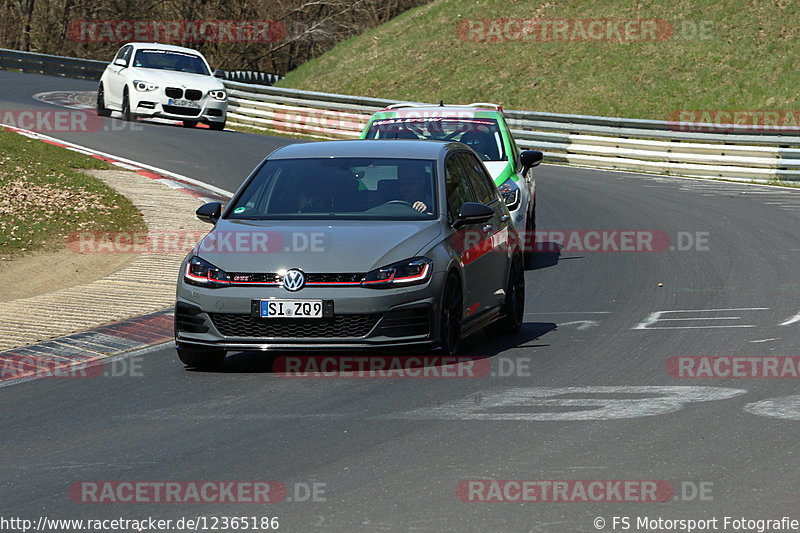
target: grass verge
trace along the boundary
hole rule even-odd
[[[673,2],[642,2],[638,0],[584,0],[564,2],[489,0],[438,0],[406,12],[387,23],[341,43],[328,52],[290,72],[278,86],[402,100],[455,103],[494,101],[509,109],[670,120],[680,111],[711,110],[759,110],[782,111],[797,118],[797,85],[800,80],[800,55],[796,54],[800,28],[800,3],[791,1],[715,0],[681,0]],[[667,21],[675,31],[663,40],[624,41],[534,40],[507,40],[502,32],[482,42],[470,39],[464,28],[472,21],[495,21],[499,19],[580,20],[617,19]]]
[[[30,139],[0,127],[0,259],[7,260],[35,251],[51,251],[63,248],[68,234],[78,231],[139,231],[147,230],[140,213],[129,200],[99,180],[84,173],[79,169],[106,169],[112,167],[106,163],[90,157],[39,141]]]

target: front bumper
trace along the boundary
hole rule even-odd
[[[311,349],[365,349],[377,347],[433,346],[438,338],[437,320],[440,297],[437,280],[439,276],[435,275],[426,285],[393,289],[371,289],[359,287],[332,287],[306,288],[299,293],[290,293],[281,288],[271,287],[229,287],[214,289],[191,286],[180,280],[175,313],[175,340],[178,348],[199,349],[219,349],[229,351],[253,351]],[[333,301],[333,318],[313,319],[264,319],[251,315],[252,301],[269,298],[320,299]]]
[[[155,117],[176,120],[195,120],[201,122],[225,122],[227,114],[227,102],[214,99],[207,95],[196,102],[197,107],[190,107],[174,105],[174,99],[159,94],[141,93],[138,101],[131,103],[131,111],[138,116],[145,117]]]

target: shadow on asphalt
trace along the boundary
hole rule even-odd
[[[557,324],[550,322],[524,322],[519,333],[508,335],[500,335],[478,332],[463,340],[462,347],[458,356],[448,357],[435,351],[403,349],[375,349],[360,351],[326,350],[312,351],[238,352],[231,352],[219,368],[202,370],[192,368],[184,370],[191,372],[226,373],[262,373],[281,374],[287,371],[287,361],[313,359],[318,362],[325,358],[343,358],[384,359],[388,362],[401,361],[410,369],[431,366],[453,365],[456,358],[479,360],[488,360],[497,355],[518,347],[530,348],[550,346],[546,344],[532,343],[549,332],[557,329]]]
[[[543,269],[557,265],[563,248],[562,244],[551,242],[536,242],[536,251],[533,256],[533,261],[531,270]]]

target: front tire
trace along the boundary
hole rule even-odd
[[[104,89],[101,83],[98,88],[96,104],[96,108],[98,116],[103,117],[109,117],[112,111],[105,107],[104,98]]]
[[[224,121],[222,122],[210,122],[209,125],[210,129],[216,131],[221,131],[225,129],[226,122]]]
[[[454,355],[459,351],[461,340],[461,330],[463,315],[463,298],[461,284],[458,277],[454,273],[450,273],[447,278],[443,292],[439,322],[440,344],[441,349],[448,355]]]
[[[518,254],[513,257],[506,292],[506,297],[502,309],[502,313],[503,317],[486,329],[490,333],[495,333],[510,334],[517,333],[521,328],[524,316],[525,292],[525,280],[524,275],[523,258]]]
[[[225,358],[226,352],[222,350],[194,350],[178,347],[177,351],[179,359],[187,366],[199,369],[213,369],[219,367]]]
[[[134,120],[133,114],[131,113],[129,96],[126,88],[124,93],[122,107],[122,116],[123,120],[129,122]]]
[[[183,120],[182,123],[183,127],[188,128],[195,128],[197,125],[198,121],[190,120]]]

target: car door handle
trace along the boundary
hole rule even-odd
[[[502,221],[500,222],[505,222],[509,221],[511,217],[508,215],[503,215],[500,220]]]
[[[488,224],[484,226],[483,229],[484,232],[488,232],[493,230],[493,226],[494,225]]]

